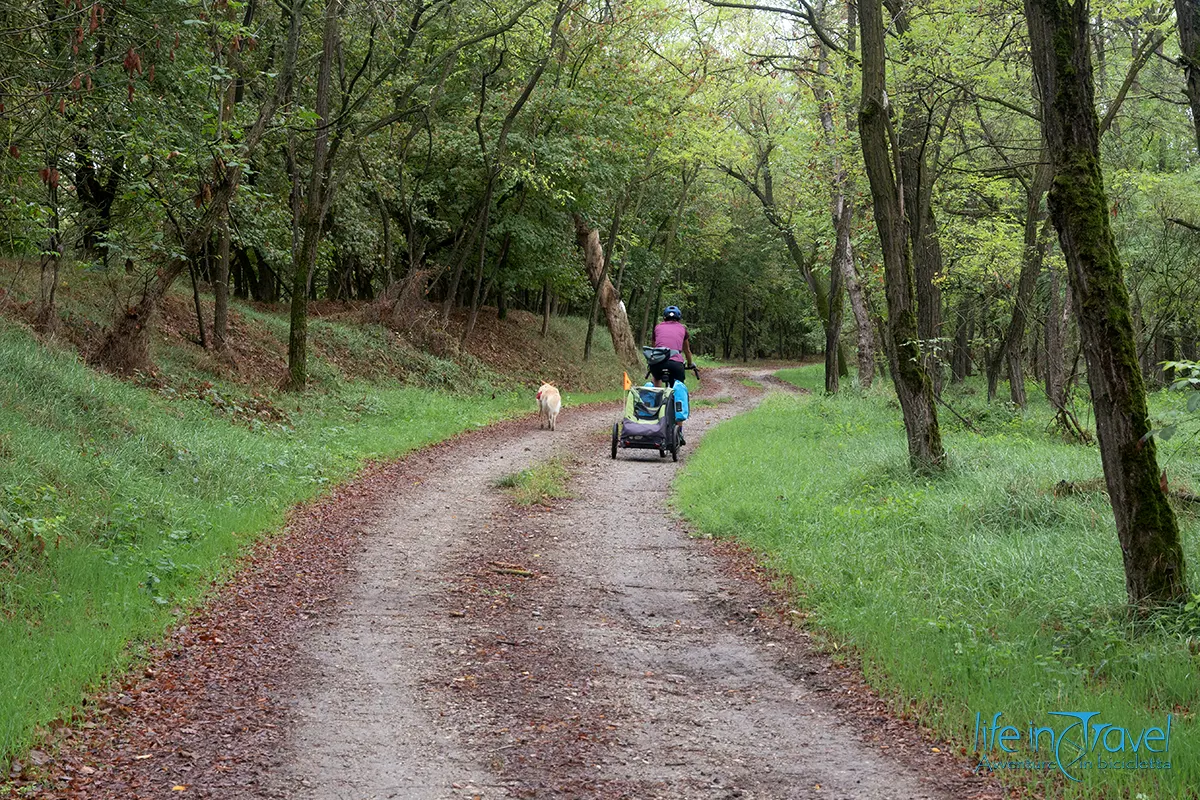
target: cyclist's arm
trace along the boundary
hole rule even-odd
[[[687,365],[691,366],[694,363],[692,354],[690,348],[690,344],[689,337],[685,337],[683,343],[683,352],[685,356]]]

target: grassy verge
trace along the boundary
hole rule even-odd
[[[130,644],[153,639],[202,595],[252,540],[279,525],[287,508],[352,475],[367,459],[388,458],[506,416],[533,410],[525,391],[462,396],[398,385],[340,382],[336,388],[295,397],[251,395],[243,388],[207,384],[194,390],[142,387],[110,379],[83,366],[73,352],[45,347],[18,327],[0,321],[0,522],[0,764],[27,747],[38,726],[69,715],[88,691],[137,656]]]
[[[808,367],[792,368],[779,370],[774,374],[779,378],[795,386],[815,393],[824,391],[824,371],[821,365],[813,365]]]
[[[1064,443],[1047,432],[1048,409],[1036,406],[1023,413],[968,393],[950,399],[985,435],[970,434],[950,419],[943,426],[952,467],[937,480],[915,478],[908,472],[900,413],[885,395],[824,397],[769,396],[758,409],[725,423],[708,435],[677,482],[677,503],[702,532],[739,538],[760,549],[771,564],[796,578],[800,603],[830,641],[857,651],[868,678],[905,708],[965,748],[971,748],[977,711],[989,722],[998,711],[1027,738],[1028,724],[1065,726],[1051,711],[1098,711],[1103,722],[1126,728],[1133,736],[1173,715],[1168,770],[1082,770],[1080,783],[1068,783],[1056,772],[1002,771],[1001,778],[1030,785],[1047,778],[1050,796],[1185,798],[1200,785],[1200,680],[1200,616],[1194,610],[1149,624],[1131,622],[1126,613],[1122,561],[1106,497],[1101,493],[1056,497],[1052,489],[1059,480],[1085,481],[1102,475],[1097,449]],[[1159,451],[1174,486],[1200,486],[1200,455],[1195,441],[1172,440]],[[1180,509],[1186,554],[1192,566],[1200,562],[1195,511]],[[821,366],[780,375],[805,388],[821,385]],[[1158,395],[1153,401],[1161,410],[1177,399]]]
[[[499,487],[508,489],[515,503],[522,506],[529,506],[537,504],[547,505],[551,500],[572,497],[567,486],[570,477],[566,458],[556,456],[525,470],[504,476],[496,483]]]

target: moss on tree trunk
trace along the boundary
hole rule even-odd
[[[1050,193],[1050,211],[1065,257],[1086,362],[1105,477],[1123,555],[1129,601],[1143,610],[1187,598],[1184,563],[1177,523],[1163,488],[1153,439],[1148,437],[1149,426],[1144,384],[1139,367],[1128,296],[1113,235],[1099,157],[1099,125],[1095,111],[1089,40],[1089,16],[1087,0],[1025,0],[1034,67],[1042,95],[1043,128],[1055,174]]]
[[[920,351],[911,243],[892,149],[886,98],[884,20],[881,0],[867,0],[859,7],[862,39],[863,96],[859,121],[866,170],[870,181],[876,225],[879,234],[884,264],[884,277],[888,314],[887,325],[888,351],[894,383],[904,419],[911,467],[918,472],[936,471],[944,465],[945,458],[934,400],[932,383]]]

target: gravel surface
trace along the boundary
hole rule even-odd
[[[965,757],[890,714],[851,668],[837,667],[811,647],[799,616],[749,553],[727,543],[693,539],[667,509],[670,481],[709,427],[751,407],[765,392],[740,384],[747,376],[780,391],[767,372],[707,370],[700,397],[729,396],[731,401],[695,410],[680,465],[649,451],[621,451],[614,462],[607,453],[614,408],[565,409],[553,434],[529,418],[501,424],[380,467],[294,516],[287,535],[259,547],[235,580],[152,657],[144,674],[99,699],[83,726],[63,730],[38,766],[18,765],[17,776],[41,796],[280,798],[704,798],[862,798],[1001,798],[996,785],[972,775]],[[496,481],[555,455],[569,459],[573,498],[542,506],[516,508]]]

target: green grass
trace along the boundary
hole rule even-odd
[[[784,369],[778,371],[774,374],[781,379],[795,386],[815,393],[824,392],[824,370],[822,365],[813,365],[805,367]]]
[[[1127,616],[1121,553],[1104,493],[1056,498],[1051,489],[1058,480],[1094,480],[1102,474],[1097,449],[1064,443],[1046,430],[1050,414],[1043,404],[1023,413],[1003,404],[988,406],[978,393],[947,398],[987,435],[970,434],[956,420],[942,419],[951,468],[937,479],[916,478],[908,471],[903,427],[895,401],[884,394],[798,397],[774,394],[757,409],[718,426],[693,455],[676,485],[678,505],[702,533],[741,539],[761,551],[768,562],[796,579],[797,599],[831,648],[852,647],[871,682],[944,735],[970,748],[976,711],[988,719],[997,711],[1018,728],[1055,723],[1048,711],[1102,711],[1102,721],[1127,727],[1134,735],[1174,714],[1169,771],[1087,771],[1064,791],[1070,797],[1183,797],[1200,785],[1200,679],[1200,616],[1194,611],[1151,623],[1136,623]],[[1195,441],[1176,436],[1159,451],[1174,485],[1200,486],[1200,454]],[[1194,511],[1181,512],[1186,555],[1194,571],[1200,560]],[[820,365],[780,375],[805,388],[822,385]],[[1179,398],[1156,395],[1151,405],[1160,410],[1178,406]],[[1012,773],[1008,779],[1036,777],[1035,773]]]
[[[525,391],[461,396],[399,385],[346,382],[300,396],[272,396],[268,401],[287,415],[283,420],[261,417],[244,387],[215,386],[201,398],[168,387],[156,390],[117,381],[84,367],[73,352],[42,345],[19,327],[0,321],[0,588],[0,764],[30,745],[36,727],[70,715],[88,693],[136,658],[137,643],[154,640],[181,612],[201,599],[212,579],[228,572],[238,554],[255,538],[279,526],[287,508],[352,475],[368,459],[391,457],[497,419],[533,410]]]
[[[515,503],[522,506],[530,506],[536,504],[546,505],[553,499],[568,498],[572,496],[567,487],[570,476],[566,459],[562,457],[553,457],[528,469],[506,475],[497,482],[497,486],[508,489]]]

